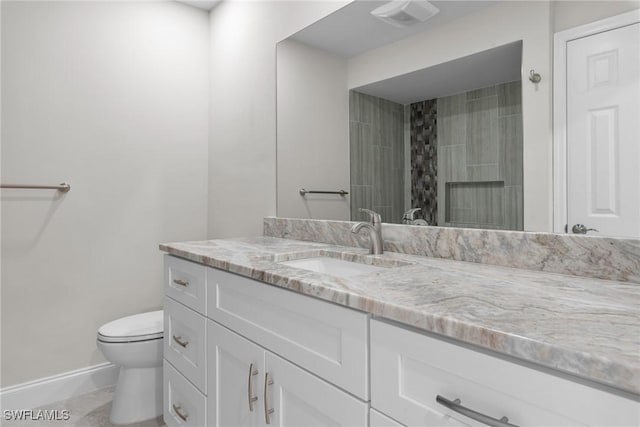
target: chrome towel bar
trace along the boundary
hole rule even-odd
[[[13,184],[0,184],[0,188],[15,189],[54,189],[65,193],[71,190],[70,184],[64,182],[60,183],[62,184],[52,186],[42,185]]]
[[[348,195],[349,193],[348,192],[343,190],[335,191],[315,190],[307,190],[303,188],[299,190],[299,195],[304,196],[307,194],[338,194],[342,196]]]

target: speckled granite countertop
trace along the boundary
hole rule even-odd
[[[369,256],[364,249],[268,237],[245,238],[161,244],[160,249],[173,255],[238,274],[449,337],[640,395],[640,285],[636,284],[415,256],[388,252],[380,256]],[[382,263],[393,267],[381,272],[360,275],[345,279],[278,264],[282,261],[317,256],[322,254],[346,259],[375,257]]]

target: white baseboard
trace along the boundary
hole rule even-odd
[[[0,389],[0,405],[3,411],[7,409],[14,410],[22,409],[26,410],[64,400],[103,388],[115,385],[118,377],[119,368],[111,363],[104,363],[85,368],[8,387]]]

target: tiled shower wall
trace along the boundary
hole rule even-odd
[[[521,82],[515,81],[438,99],[416,102],[405,109],[401,104],[350,90],[351,220],[367,220],[367,216],[360,213],[357,208],[368,208],[380,213],[385,223],[402,223],[402,213],[409,207],[423,209],[416,217],[424,219],[431,225],[518,230],[523,230]],[[410,144],[404,141],[403,122],[406,118],[409,124]],[[405,182],[404,167],[410,162],[410,182]],[[410,161],[403,158],[410,146]],[[406,200],[410,188],[410,202]]]
[[[368,216],[359,212],[359,208],[371,209],[381,214],[383,221],[390,223],[401,223],[404,207],[404,132],[403,128],[404,112],[403,105],[351,90],[349,98],[350,124],[350,162],[351,194],[351,220],[367,220]]]
[[[437,99],[438,203],[438,225],[515,230],[523,230],[523,190],[521,81],[516,81]]]
[[[422,218],[430,225],[437,225],[437,212],[438,208],[437,191],[437,137],[436,133],[437,127],[437,100],[434,99],[410,104],[410,136],[411,142],[410,146],[411,154],[410,160],[411,166],[411,207],[422,209],[414,218]]]

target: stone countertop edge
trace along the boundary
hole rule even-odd
[[[160,250],[175,256],[371,314],[383,318],[586,379],[631,394],[634,399],[640,400],[640,285],[636,284],[448,260],[386,252],[381,257],[410,264],[386,272],[363,275],[348,279],[335,277],[282,265],[279,261],[326,252],[364,256],[368,251],[357,248],[270,237],[242,238],[160,244]]]

